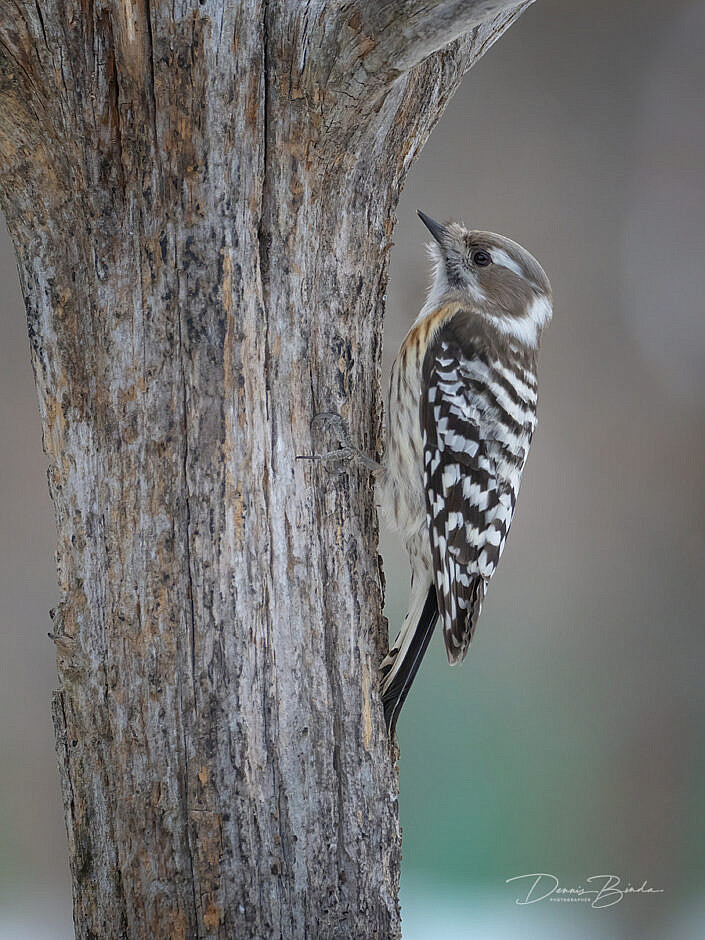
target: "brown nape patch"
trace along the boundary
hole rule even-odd
[[[406,359],[407,355],[412,355],[417,352],[421,360],[423,358],[430,339],[441,326],[462,308],[462,304],[456,301],[452,301],[437,308],[430,313],[419,323],[411,329],[403,343],[400,353],[400,359]]]

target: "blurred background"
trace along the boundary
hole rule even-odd
[[[591,0],[539,0],[468,75],[411,173],[399,207],[385,338],[385,373],[425,294],[425,232],[414,209],[513,236],[539,258],[554,284],[555,320],[545,336],[540,367],[540,418],[506,552],[494,580],[468,659],[451,671],[437,635],[399,721],[402,826],[404,831],[402,903],[405,940],[479,938],[692,938],[705,935],[705,330],[705,0]],[[0,239],[0,893],[0,938],[70,938],[70,888],[48,705],[56,674],[47,610],[55,604],[54,529],[22,306],[10,244],[3,230]],[[563,887],[587,886],[589,876],[613,874],[637,887],[645,881],[661,893],[631,896],[602,911],[582,902],[515,904],[531,887],[513,876],[542,872],[555,875]],[[395,632],[405,611],[408,570],[394,535],[383,537],[389,623]]]

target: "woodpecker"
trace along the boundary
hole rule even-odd
[[[409,608],[398,636],[381,666],[385,721],[391,734],[439,617],[450,664],[464,660],[488,587],[506,542],[522,475],[536,423],[538,349],[544,328],[552,317],[552,291],[546,274],[532,255],[513,240],[489,232],[469,230],[457,223],[440,224],[419,211],[418,215],[434,237],[428,248],[433,262],[432,281],[425,304],[403,342],[392,368],[389,388],[387,461],[382,484],[382,507],[392,526],[402,532],[412,569]]]

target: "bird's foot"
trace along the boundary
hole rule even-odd
[[[314,416],[311,422],[311,427],[315,445],[317,438],[327,448],[310,455],[297,455],[297,459],[312,460],[328,463],[355,461],[370,471],[374,474],[382,473],[384,469],[382,465],[365,454],[352,443],[347,422],[342,416],[334,412],[323,412]],[[331,449],[332,443],[338,444],[337,449]]]

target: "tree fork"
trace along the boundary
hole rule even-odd
[[[53,618],[59,680],[53,707],[78,937],[399,937],[397,776],[384,729],[377,670],[387,648],[371,479],[352,465],[334,474],[296,456],[314,451],[310,419],[324,410],[344,415],[356,444],[371,454],[380,452],[382,408],[379,381],[383,308],[395,207],[405,174],[464,73],[529,4],[496,0],[402,0],[381,4],[257,0],[163,3],[152,0],[0,1],[0,200],[17,253],[57,523],[60,600]]]

